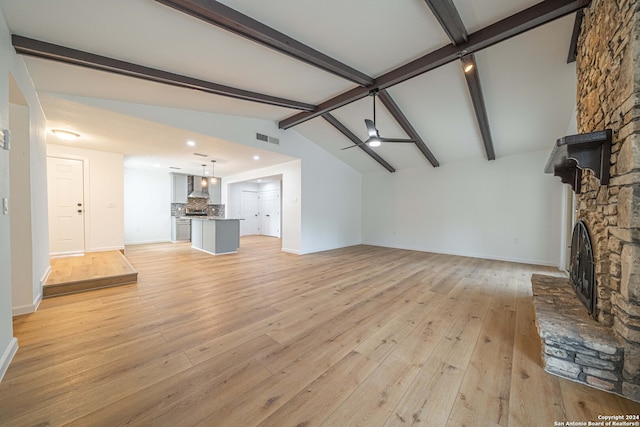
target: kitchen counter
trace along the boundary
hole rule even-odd
[[[240,219],[236,219],[215,217],[189,216],[191,220],[191,234],[192,248],[215,255],[237,253],[239,246],[240,229],[239,224]]]
[[[183,219],[200,220],[207,220],[226,221],[235,221],[244,220],[244,218],[230,218],[211,216],[178,216],[177,218]]]

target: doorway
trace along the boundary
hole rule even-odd
[[[53,157],[47,157],[47,175],[48,197],[50,254],[55,256],[83,254],[85,249],[84,220],[84,213],[85,207],[83,195],[84,191],[84,165],[82,160],[69,159]]]
[[[281,196],[282,192],[282,183],[281,176],[274,176],[236,183],[229,185],[227,217],[236,218],[242,218],[241,225],[241,236],[254,235],[260,235],[281,238],[281,232],[282,222],[281,218],[282,204]]]
[[[242,189],[241,192],[241,210],[243,219],[241,229],[241,235],[254,235],[258,234],[258,214],[259,210],[258,205],[258,191]]]
[[[258,234],[273,237],[280,237],[280,189],[275,189],[263,190],[258,193]]]

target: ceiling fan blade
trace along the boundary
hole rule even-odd
[[[379,135],[374,123],[374,122],[368,119],[365,119],[365,124],[367,128],[368,133],[370,138],[373,137],[378,137]]]
[[[414,143],[417,141],[414,139],[407,139],[387,138],[379,138],[381,142],[386,143]]]

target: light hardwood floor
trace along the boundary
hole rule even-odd
[[[599,415],[639,414],[640,404],[550,375],[541,370],[539,339],[536,334],[529,279],[532,272],[554,274],[550,268],[366,246],[358,246],[303,256],[282,253],[277,238],[242,238],[240,254],[214,257],[191,249],[188,244],[162,244],[128,247],[127,256],[139,273],[137,284],[44,300],[36,313],[14,318],[14,332],[21,346],[0,387],[0,426],[60,425],[95,426],[140,425],[165,426],[348,426],[463,426],[554,426],[554,422],[597,421]]]

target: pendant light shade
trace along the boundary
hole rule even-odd
[[[205,176],[205,171],[206,165],[204,164],[201,166],[203,167],[203,171],[201,181],[201,187],[206,188],[208,185],[208,181],[206,177]]]
[[[211,160],[212,166],[212,171],[210,181],[213,184],[215,184],[217,180],[216,181],[214,170],[214,165],[216,161],[217,160]]]

